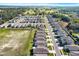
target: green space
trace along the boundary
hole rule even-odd
[[[66,49],[65,51],[64,49],[60,52],[65,55],[69,55],[69,50]]]
[[[74,24],[75,23],[79,23],[79,19],[73,19]]]
[[[52,42],[48,41],[47,41],[48,44]]]
[[[51,50],[52,50],[52,46],[48,46],[48,49]]]
[[[54,54],[52,53],[48,53],[48,56],[54,56]]]
[[[79,33],[72,33],[73,36],[79,35]]]
[[[21,56],[30,55],[31,53],[33,42],[33,40],[36,29],[34,29],[30,28],[29,30],[25,29],[24,30],[22,29],[0,29],[0,55],[6,55],[6,56],[8,55],[11,56],[9,55],[14,56]]]

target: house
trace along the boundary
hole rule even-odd
[[[47,47],[46,43],[41,42],[37,42],[33,45],[35,45],[35,47]]]
[[[40,47],[42,48],[37,48],[33,49],[33,53],[34,55],[37,54],[48,54],[48,49],[45,47]]]
[[[65,44],[64,49],[68,49],[70,51],[79,51],[79,46],[77,45],[66,45]]]
[[[36,33],[35,37],[42,37],[46,38],[46,34],[44,33]]]
[[[48,52],[46,41],[46,36],[45,29],[44,26],[43,28],[41,24],[39,27],[38,25],[38,29],[39,29],[36,33],[35,37],[34,42],[35,49],[33,49],[33,55],[36,56],[42,56],[40,55],[45,56],[47,56]]]
[[[70,45],[74,44],[72,38],[69,36],[67,36],[66,39],[67,44]]]
[[[79,51],[70,51],[69,55],[72,56],[79,56]]]
[[[35,40],[41,40],[44,41],[42,40],[46,41],[47,40],[43,37],[35,37],[34,41]]]
[[[37,33],[42,33],[42,34],[46,32],[43,30],[38,30]]]
[[[48,56],[48,54],[33,54],[33,56]]]
[[[45,43],[46,45],[46,41],[44,40],[36,40],[35,43]]]
[[[65,51],[66,49],[69,50],[69,55],[72,56],[79,56],[79,46],[77,45],[65,45],[64,47]]]

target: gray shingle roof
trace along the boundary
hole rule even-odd
[[[43,42],[37,43],[36,41],[35,46],[40,46],[41,47],[45,46],[46,47],[47,46],[46,43],[41,43]]]
[[[35,40],[43,41],[47,40],[43,37],[36,37]]]
[[[47,54],[35,54],[32,56],[47,56]]]
[[[71,51],[79,51],[79,46],[75,45],[66,45],[65,48],[69,49]]]
[[[79,51],[70,51],[70,54],[68,55],[75,56],[79,56]]]
[[[45,47],[41,47],[43,48],[37,48],[33,49],[33,54],[47,54],[48,52],[47,48]]]

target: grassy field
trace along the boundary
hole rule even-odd
[[[74,19],[73,22],[78,23],[79,23],[79,19]]]
[[[26,55],[30,55],[30,51],[32,48],[33,41],[34,35],[36,30],[34,29],[30,30],[32,29],[27,30],[19,29],[0,29],[0,55],[3,55],[8,56],[6,55],[19,56],[17,55],[21,56],[19,55],[23,56]]]

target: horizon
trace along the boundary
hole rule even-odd
[[[71,6],[71,7],[75,6],[79,6],[79,3],[0,3],[0,6],[62,6],[60,7],[67,6]]]

